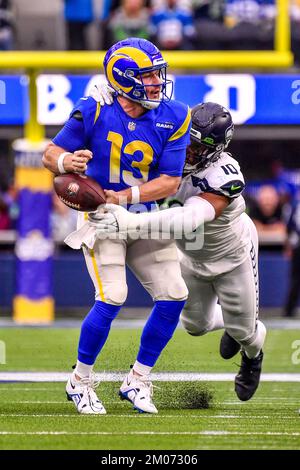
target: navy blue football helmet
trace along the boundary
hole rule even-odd
[[[201,169],[205,168],[220,158],[221,154],[228,145],[233,136],[234,126],[230,112],[224,107],[216,103],[208,102],[196,105],[191,112],[192,125],[190,133],[191,142],[187,149],[187,155],[184,170],[185,174]]]

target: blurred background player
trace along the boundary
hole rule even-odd
[[[283,211],[283,205],[280,199],[279,195],[274,186],[270,185],[262,185],[257,192],[257,196],[250,206],[249,214],[255,225],[260,239],[272,233],[273,236],[278,236],[284,238],[286,234],[286,226],[284,222]]]
[[[167,0],[166,2],[162,2],[161,7],[151,15],[151,30],[154,42],[162,49],[167,50],[193,49],[193,42],[195,38],[195,29],[193,21],[193,16],[191,12],[181,6],[177,0]]]
[[[88,40],[87,36],[88,32],[88,28],[94,18],[93,9],[93,0],[64,0],[64,13],[66,29],[67,48],[70,50],[88,50]]]
[[[291,260],[290,270],[289,289],[285,307],[284,315],[287,317],[292,317],[296,315],[297,307],[297,303],[299,298],[300,276],[300,203],[298,199],[296,199],[293,205],[287,226],[287,235],[285,253]]]
[[[46,150],[43,160],[46,167],[55,173],[85,171],[106,189],[107,202],[117,204],[122,203],[137,204],[140,211],[143,202],[148,210],[155,200],[167,197],[178,190],[185,159],[185,149],[189,140],[190,112],[187,106],[177,101],[170,101],[171,87],[167,95],[167,85],[172,86],[166,78],[166,63],[158,49],[147,40],[131,38],[114,45],[107,53],[104,60],[104,67],[107,79],[117,96],[112,105],[101,107],[92,97],[82,98],[74,108],[68,121]],[[155,301],[155,305],[142,333],[140,349],[135,364],[121,386],[120,397],[129,400],[140,411],[158,413],[151,399],[152,389],[149,374],[161,352],[172,336],[177,324],[188,293],[181,274],[175,243],[170,240],[135,240],[127,238],[98,240],[92,250],[83,248],[88,269],[95,286],[96,302],[82,324],[76,368],[67,384],[67,396],[74,401],[79,413],[102,414],[106,412],[95,392],[95,383],[92,373],[93,365],[108,336],[112,320],[116,317],[127,296],[125,263],[129,266]],[[83,214],[79,214],[79,228],[84,222]]]
[[[13,49],[13,19],[12,4],[11,0],[0,0],[0,50],[9,50]]]
[[[169,200],[169,204],[175,201],[182,206],[150,214],[131,214],[116,206],[110,206],[111,214],[99,215],[103,218],[94,223],[100,232],[109,229],[119,231],[130,231],[139,230],[142,235],[148,232],[151,237],[151,226],[166,236],[175,236],[181,253],[181,266],[183,275],[189,290],[189,297],[181,317],[184,328],[193,336],[200,336],[212,331],[225,327],[225,332],[221,340],[220,349],[221,356],[225,359],[232,358],[241,348],[241,367],[235,379],[235,390],[239,399],[245,401],[251,399],[259,384],[263,355],[262,348],[265,340],[266,330],[262,322],[258,320],[258,245],[257,234],[254,224],[245,213],[245,203],[242,194],[245,184],[238,162],[225,150],[232,137],[234,128],[231,116],[227,109],[215,103],[204,103],[193,107],[192,114],[191,143],[187,149],[187,156],[184,171],[185,176],[177,193]],[[189,234],[203,228],[203,244],[192,246]]]
[[[108,27],[108,31],[113,43],[133,36],[148,39],[150,38],[149,15],[149,10],[144,6],[145,2],[142,0],[123,0],[118,9],[116,9],[109,22]]]

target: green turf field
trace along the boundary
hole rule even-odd
[[[64,383],[0,383],[0,449],[172,449],[300,449],[300,384],[289,382],[263,382],[253,399],[243,404],[237,399],[231,382],[194,382],[190,383],[174,382],[160,382],[155,384],[160,388],[155,389],[154,400],[159,410],[159,415],[137,414],[128,402],[121,402],[118,398],[119,382],[107,382],[100,385],[99,394],[108,412],[107,416],[78,416],[73,405],[65,400]],[[0,330],[0,338],[6,345],[6,365],[0,365],[0,371],[68,371],[75,361],[78,329],[58,329],[8,328]],[[159,361],[154,371],[237,372],[239,356],[229,361],[222,360],[218,353],[220,333],[214,333],[201,338],[190,337],[182,330],[178,330]],[[299,354],[295,354],[295,340],[300,340],[300,330],[271,330],[268,335],[265,351],[264,372],[300,374]],[[140,334],[140,330],[114,329],[96,366],[96,371],[126,371],[135,358]],[[208,393],[214,395],[208,409],[187,409],[188,405],[195,406],[194,398]]]

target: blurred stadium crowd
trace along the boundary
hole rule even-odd
[[[21,0],[0,0],[0,49],[49,49],[53,50],[66,49],[78,50],[91,49],[108,49],[114,42],[130,36],[142,37],[152,40],[163,50],[219,50],[226,49],[230,50],[273,49],[274,20],[276,16],[276,0],[50,0],[25,2]],[[289,0],[292,29],[293,50],[299,62],[300,38],[300,0]]]

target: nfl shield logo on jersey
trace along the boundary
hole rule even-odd
[[[130,131],[134,131],[136,128],[136,123],[133,122],[129,122],[128,124],[128,128]]]

